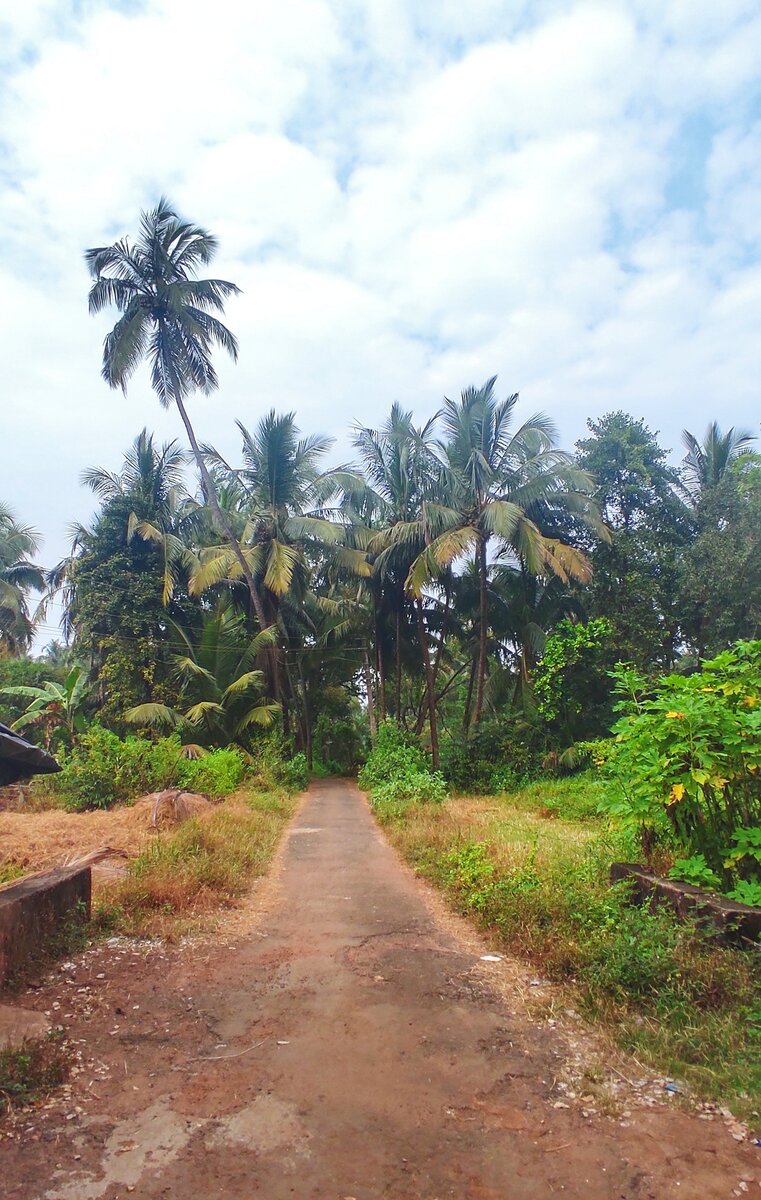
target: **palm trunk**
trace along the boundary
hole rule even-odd
[[[432,666],[429,652],[423,615],[422,599],[416,600],[418,631],[425,675],[428,713],[429,717],[431,744],[432,764],[435,771],[439,768],[439,754],[434,683]]]
[[[243,554],[240,544],[234,533],[230,524],[220,505],[215,486],[205,462],[188,415],[181,399],[175,395],[175,401],[179,410],[206,493],[219,531],[228,543],[240,566],[250,594],[251,600],[262,630],[268,627],[264,609],[254,579]]]
[[[464,710],[463,723],[464,732],[467,734],[470,724],[473,693],[477,669],[477,660],[475,657],[471,662],[469,676],[468,688]]]
[[[448,630],[448,625],[450,612],[451,596],[451,580],[448,573],[445,588],[445,605],[439,644],[437,650],[434,664],[433,673],[434,688],[435,688],[442,659],[444,646]]]
[[[487,539],[482,534],[477,552],[478,558],[479,590],[479,618],[480,622],[479,635],[479,652],[475,711],[473,724],[477,728],[480,723],[483,709],[487,664]]]
[[[374,591],[373,598],[374,620],[375,654],[376,666],[378,677],[378,696],[381,722],[386,719],[387,711],[385,665],[382,642],[382,635],[377,594]]]
[[[304,719],[303,727],[304,731],[305,750],[307,759],[308,768],[311,770],[313,766],[313,750],[312,727],[311,710],[310,706],[307,686],[303,668],[303,658],[299,654],[299,674],[302,696],[302,703]]]
[[[364,668],[365,682],[367,697],[367,704],[368,720],[371,743],[374,746],[377,738],[377,727],[375,714],[374,693],[374,682],[372,678],[369,655],[366,649],[364,655]]]
[[[401,711],[402,676],[401,655],[401,607],[404,599],[400,599],[396,609],[395,620],[395,652],[396,656],[395,671],[395,715],[397,724],[401,725],[402,718]]]

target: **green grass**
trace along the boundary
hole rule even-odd
[[[25,1041],[20,1048],[0,1049],[0,1114],[13,1108],[41,1099],[67,1079],[73,1059],[72,1053],[59,1033],[52,1033],[45,1038]]]
[[[697,1095],[723,1101],[751,1120],[761,1109],[761,982],[758,953],[722,947],[691,923],[678,922],[669,911],[650,912],[629,904],[626,887],[609,887],[610,861],[637,857],[635,843],[595,814],[601,784],[589,776],[536,783],[514,794],[493,798],[456,798],[440,806],[418,805],[379,814],[392,839],[415,868],[445,892],[457,908],[490,933],[504,949],[533,962],[544,976],[573,988],[575,1005],[610,1029],[622,1047],[646,1060],[654,1069],[683,1081]]]
[[[20,878],[27,873],[27,869],[15,863],[10,863],[0,864],[0,885],[8,883]]]

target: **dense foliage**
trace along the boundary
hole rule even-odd
[[[243,778],[245,763],[239,751],[231,748],[220,748],[193,758],[186,757],[179,739],[175,736],[152,742],[136,737],[121,739],[114,733],[98,725],[92,725],[71,752],[61,756],[63,770],[45,785],[64,797],[67,806],[73,809],[107,808],[117,801],[131,800],[141,795],[170,787],[178,787],[220,798],[233,792]]]
[[[703,665],[702,670],[690,676],[670,675],[651,685],[633,669],[618,669],[621,718],[614,727],[616,738],[608,766],[619,792],[610,802],[610,811],[647,831],[669,831],[686,857],[677,864],[677,874],[691,882],[724,888],[738,899],[761,903],[761,641],[741,642]]]

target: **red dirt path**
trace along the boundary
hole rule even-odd
[[[83,1066],[70,1091],[15,1124],[12,1136],[0,1144],[3,1196],[8,1200],[246,1200],[257,1195],[270,1200],[542,1200],[555,1195],[582,1200],[717,1200],[744,1194],[761,1197],[761,1150],[733,1141],[724,1125],[674,1107],[634,1108],[622,1116],[582,1115],[582,1106],[557,1088],[569,1055],[562,1031],[529,1014],[509,989],[516,967],[479,960],[487,949],[408,872],[377,830],[362,797],[348,782],[316,784],[291,827],[258,908],[232,920],[236,941],[168,948],[117,941],[89,952],[21,1003],[48,1009],[83,1046]]]

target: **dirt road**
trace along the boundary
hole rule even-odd
[[[256,916],[229,945],[145,949],[115,941],[60,971],[55,988],[34,994],[83,1044],[84,1064],[70,1095],[25,1121],[18,1140],[0,1143],[4,1196],[16,1200],[160,1200],[245,1200],[256,1195],[272,1200],[437,1200],[543,1200],[556,1194],[583,1200],[711,1200],[761,1192],[760,1149],[734,1142],[724,1125],[666,1106],[584,1117],[581,1103],[558,1088],[568,1051],[561,1031],[509,1001],[510,964],[481,961],[487,948],[452,918],[400,862],[382,838],[357,790],[349,783],[316,784],[292,826]]]

